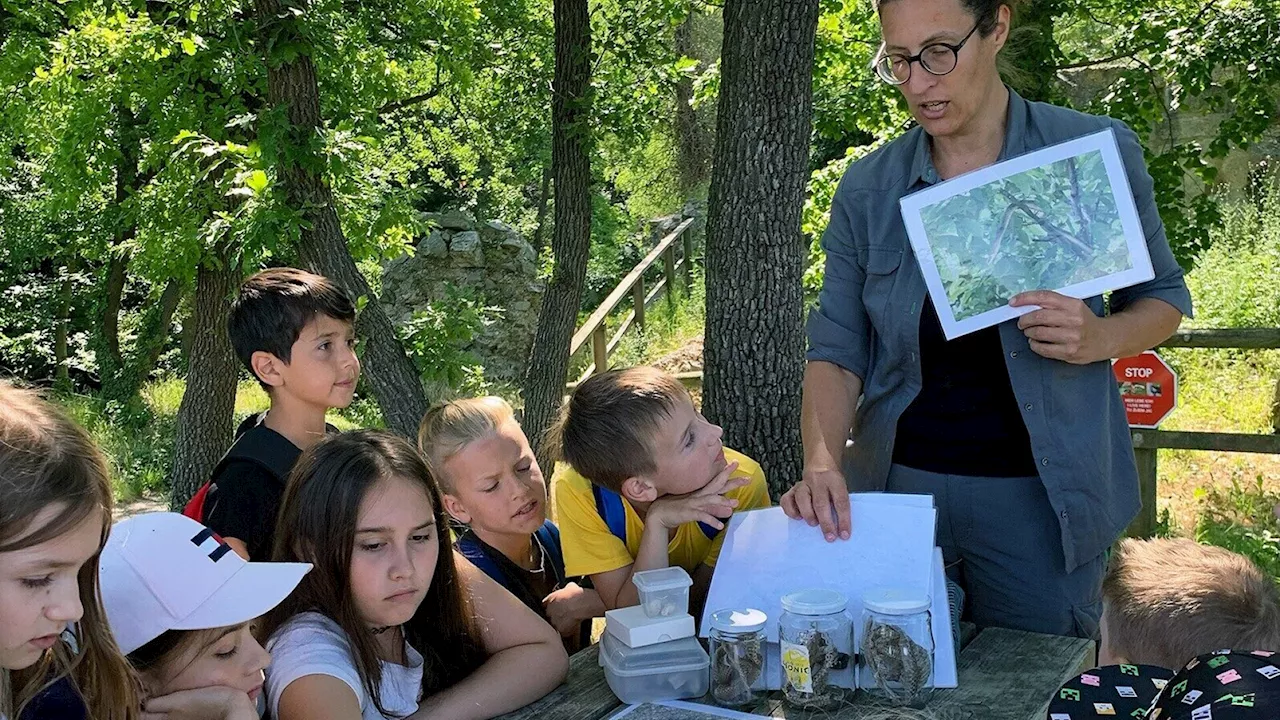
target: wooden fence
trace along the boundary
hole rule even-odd
[[[571,341],[570,356],[574,355],[590,340],[593,361],[576,380],[566,385],[570,390],[600,369],[607,369],[609,359],[630,327],[644,327],[646,307],[665,291],[669,302],[674,300],[673,293],[677,277],[682,278],[686,294],[692,286],[693,236],[689,229],[694,224],[694,217],[681,222],[672,232],[661,240],[618,284],[575,332]],[[627,296],[633,297],[632,308],[622,319],[611,337],[608,333],[608,318]],[[662,278],[651,288],[646,290],[644,275],[647,270],[657,262],[660,257],[663,261]],[[677,247],[683,250],[677,259]]]
[[[1169,449],[1280,454],[1280,382],[1275,391],[1272,420],[1274,434],[1254,434],[1187,431],[1168,431],[1132,428],[1131,437],[1138,469],[1142,504],[1141,512],[1128,529],[1129,536],[1149,537],[1157,526],[1158,449]],[[1280,349],[1280,328],[1250,328],[1246,329],[1194,329],[1180,330],[1162,344],[1160,348],[1206,348],[1251,350]]]

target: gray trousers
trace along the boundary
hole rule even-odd
[[[1039,478],[996,478],[944,475],[893,465],[887,483],[886,492],[932,494],[938,512],[937,541],[943,552],[948,575],[965,590],[966,606],[964,617],[980,627],[999,627],[1097,640],[1101,610],[1101,584],[1105,570],[1105,556],[1100,556],[1069,573],[1065,569],[1059,523]]]

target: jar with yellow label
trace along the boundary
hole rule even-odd
[[[779,619],[780,652],[783,669],[783,695],[786,702],[793,707],[809,709],[826,709],[836,706],[843,697],[842,687],[854,688],[850,658],[852,649],[851,620],[845,612],[847,601],[843,593],[826,589],[810,589],[786,595],[782,599],[783,611]]]

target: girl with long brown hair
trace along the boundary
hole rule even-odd
[[[107,538],[111,520],[112,498],[106,461],[84,430],[33,392],[0,381],[0,717],[25,719],[85,717],[95,720],[134,720],[140,715],[135,679],[113,640],[99,601],[97,558]]]
[[[264,630],[273,660],[266,679],[268,709],[277,720],[372,720],[403,717],[460,720],[490,718],[523,706],[547,693],[565,679],[567,659],[557,633],[528,608],[453,551],[439,489],[418,452],[402,438],[383,431],[357,431],[327,438],[302,454],[290,477],[282,503],[273,560],[312,563],[314,567],[289,598],[265,617]]]

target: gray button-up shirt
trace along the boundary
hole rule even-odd
[[[898,199],[939,181],[926,134],[918,126],[848,168],[834,195],[830,223],[821,241],[826,253],[825,278],[818,305],[808,318],[809,361],[830,361],[863,379],[863,397],[856,414],[851,468],[858,485],[884,488],[890,468],[898,419],[922,389],[919,349],[920,314],[928,293],[900,213]],[[1033,352],[1015,319],[999,326],[1004,359],[1042,481],[1059,520],[1066,568],[1068,572],[1103,553],[1136,515],[1140,505],[1137,475],[1125,413],[1108,361],[1081,366],[1045,358]],[[1115,313],[1143,296],[1161,299],[1190,317],[1191,297],[1169,247],[1137,135],[1119,121],[1023,99],[1010,89],[1006,133],[1000,160],[1108,128],[1114,128],[1156,275],[1151,281],[1110,293],[1110,310]],[[1099,317],[1105,312],[1101,296],[1085,301]]]

